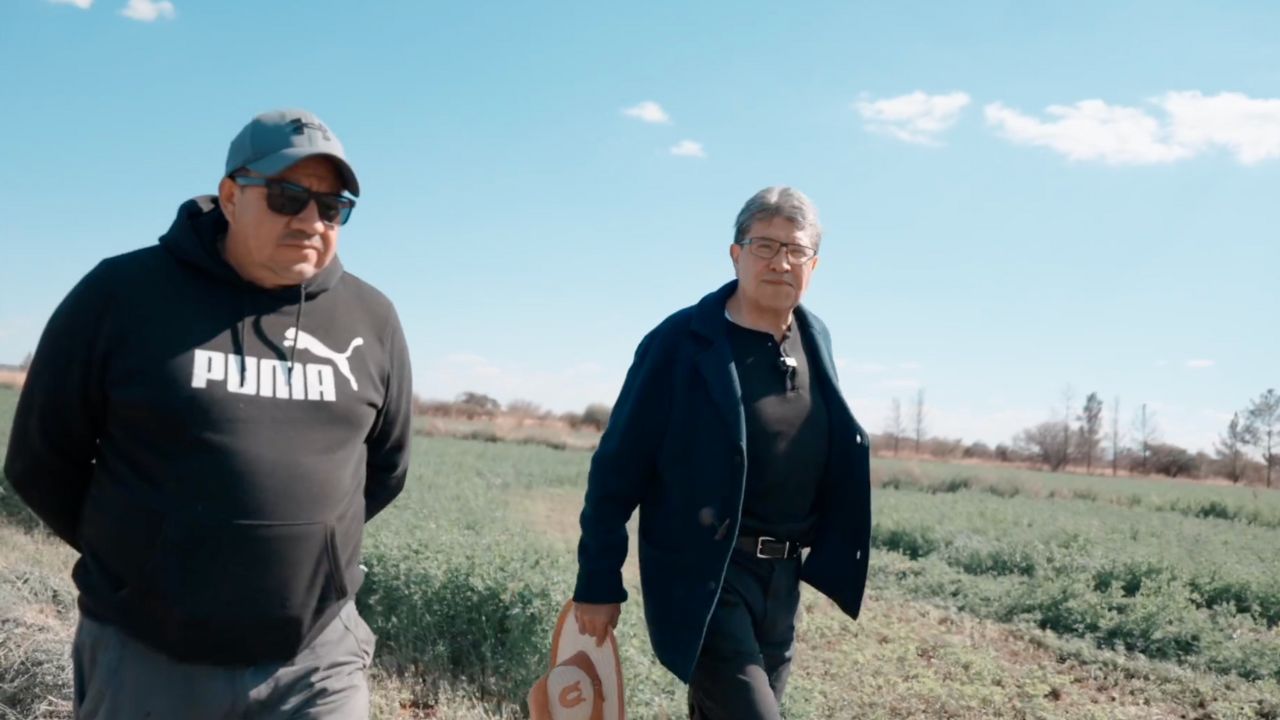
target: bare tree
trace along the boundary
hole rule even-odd
[[[1245,473],[1245,461],[1243,449],[1248,443],[1248,434],[1240,420],[1239,413],[1234,413],[1225,433],[1214,446],[1214,450],[1224,469],[1226,477],[1234,483],[1238,483]]]
[[[1074,397],[1074,391],[1070,383],[1064,386],[1062,395],[1063,407],[1063,417],[1062,430],[1063,434],[1062,443],[1067,456],[1067,462],[1063,464],[1069,464],[1072,450],[1071,441],[1071,422],[1073,413]]]
[[[31,363],[33,359],[33,352],[28,352],[18,366],[20,370],[26,371],[25,370],[29,369]]]
[[[1065,466],[1069,457],[1069,447],[1064,441],[1068,436],[1062,432],[1065,422],[1050,420],[1024,430],[1014,438],[1015,449],[1046,466],[1052,471],[1057,471]]]
[[[1084,454],[1086,462],[1086,472],[1091,474],[1092,461],[1096,457],[1101,441],[1103,403],[1096,392],[1092,392],[1087,396],[1082,414],[1077,418],[1081,421],[1080,431],[1081,445],[1080,450]]]
[[[1113,477],[1118,474],[1118,462],[1121,450],[1120,441],[1119,423],[1120,413],[1120,398],[1116,396],[1113,408],[1112,425],[1112,465]]]
[[[544,417],[549,414],[539,405],[533,401],[522,399],[514,399],[507,403],[505,410],[507,414],[515,417],[529,419],[536,419]]]
[[[899,399],[896,396],[892,401],[889,416],[887,420],[885,432],[892,438],[893,444],[893,453],[896,457],[899,452],[899,445],[901,437],[905,434],[906,430],[903,419],[901,404]]]
[[[1154,411],[1149,410],[1146,403],[1143,403],[1134,418],[1133,429],[1139,452],[1139,459],[1138,470],[1144,474],[1148,472],[1151,445],[1157,441],[1159,437]]]
[[[915,454],[920,454],[921,443],[925,430],[925,422],[926,414],[924,398],[924,388],[919,388],[917,394],[913,409],[914,428],[915,436]]]
[[[1261,454],[1266,471],[1266,487],[1271,488],[1273,468],[1280,464],[1280,453],[1275,443],[1280,442],[1280,396],[1275,389],[1268,389],[1252,402],[1246,411],[1246,424],[1245,428],[1248,444],[1258,449]]]

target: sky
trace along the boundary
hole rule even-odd
[[[1280,380],[1280,201],[1280,6],[1262,2],[914,2],[486,3],[138,0],[6,0],[0,7],[0,139],[0,364],[21,361],[65,292],[101,259],[156,242],[182,200],[215,190],[230,140],[253,115],[272,108],[304,107],[318,114],[343,141],[364,191],[339,243],[343,264],[394,300],[408,337],[418,395],[448,399],[467,389],[562,411],[614,400],[639,339],[659,321],[731,279],[732,222],[744,201],[763,186],[791,184],[814,199],[825,229],[821,260],[804,303],[830,326],[844,393],[864,426],[879,432],[894,397],[905,405],[924,388],[930,434],[998,444],[1030,424],[1062,416],[1064,393],[1079,407],[1089,391],[1119,405],[1122,430],[1145,402],[1165,440],[1207,451],[1233,413]]]

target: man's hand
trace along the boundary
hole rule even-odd
[[[611,629],[616,628],[621,612],[621,603],[601,604],[580,603],[574,602],[574,609],[575,619],[580,633],[595,638],[597,646],[602,646],[605,642]]]

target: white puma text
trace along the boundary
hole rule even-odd
[[[225,383],[227,391],[235,394],[252,395],[268,398],[335,402],[337,398],[334,369],[331,365],[320,363],[296,363],[291,373],[288,361],[250,357],[210,350],[198,349],[194,351],[191,387],[201,389],[208,387],[211,382]]]

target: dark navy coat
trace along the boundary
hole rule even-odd
[[[725,304],[738,285],[735,280],[666,319],[640,342],[605,433],[591,461],[581,525],[575,600],[587,603],[625,602],[621,570],[629,546],[625,524],[636,507],[640,508],[638,545],[645,615],[654,652],[663,665],[685,682],[689,682],[739,529],[746,477],[746,434],[741,392],[726,331]],[[868,438],[839,392],[828,330],[818,318],[800,305],[794,314],[800,332],[815,351],[809,356],[812,377],[824,393],[830,416],[829,454],[818,500],[820,509],[813,544],[803,564],[801,578],[837,603],[847,615],[858,617],[867,575],[871,523]]]

